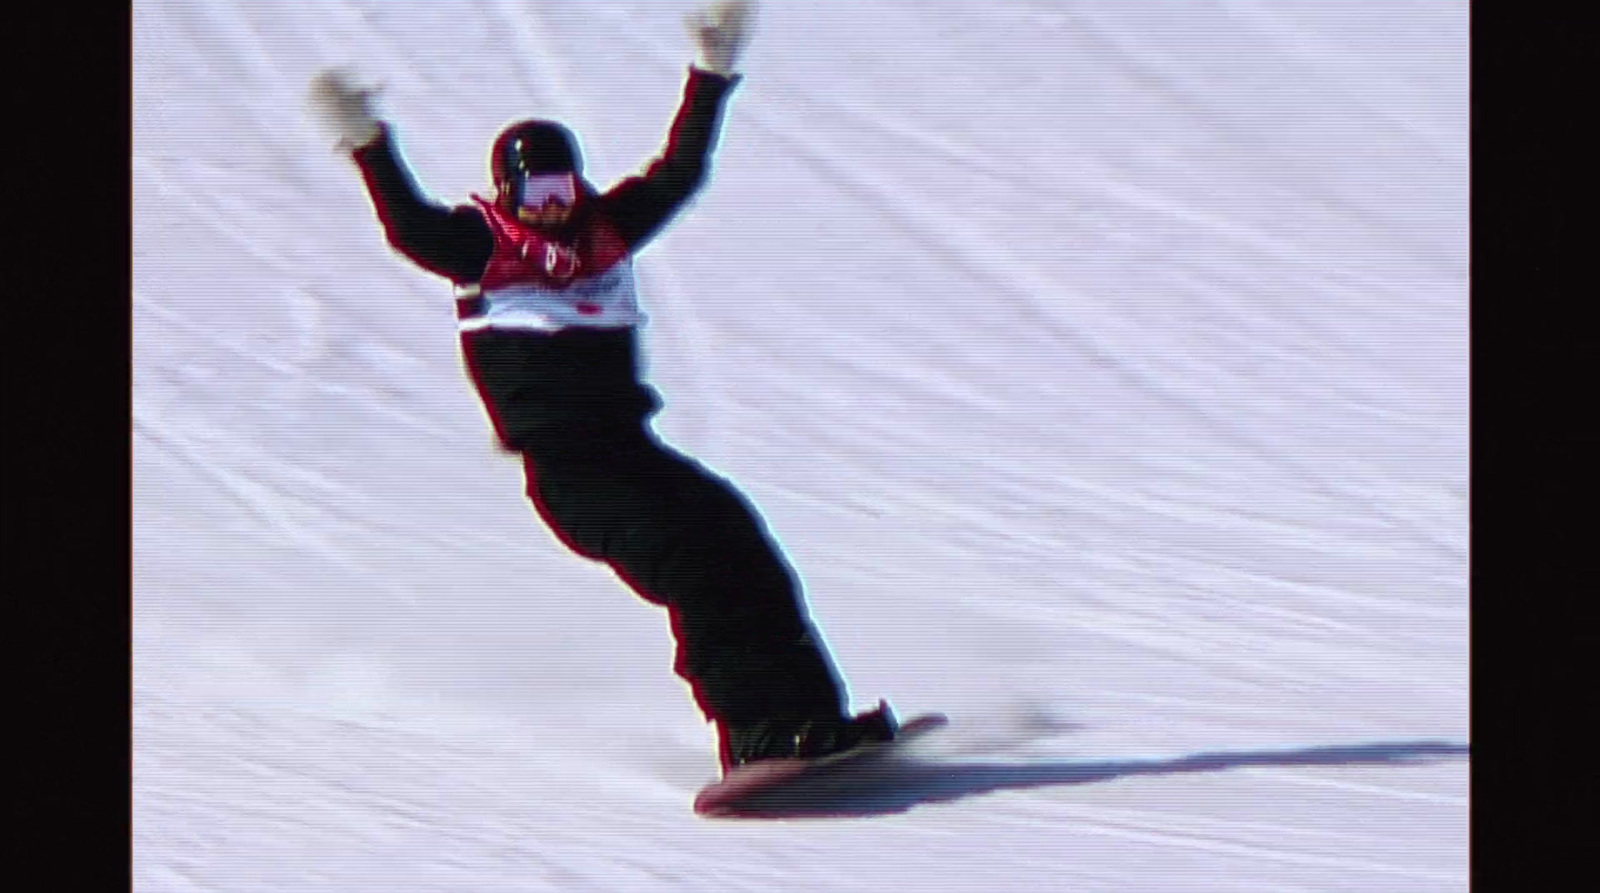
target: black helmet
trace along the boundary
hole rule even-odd
[[[495,141],[491,155],[491,173],[497,188],[503,189],[508,182],[514,183],[526,174],[572,172],[581,176],[582,162],[575,135],[563,125],[552,121],[540,120],[526,120],[511,125],[502,131]]]

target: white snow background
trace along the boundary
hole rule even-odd
[[[1447,891],[1467,887],[1468,745],[1467,3],[1463,0],[784,2],[763,5],[707,189],[639,261],[650,377],[667,398],[660,434],[734,480],[760,506],[803,580],[859,710],[887,696],[903,717],[938,709],[953,722],[911,754],[925,765],[848,817],[714,822],[690,813],[693,792],[716,774],[712,736],[676,676],[664,614],[556,544],[526,502],[519,463],[499,452],[460,364],[449,287],[389,250],[354,166],[304,112],[309,79],[336,64],[385,84],[381,105],[425,191],[452,205],[488,188],[486,148],[501,125],[525,116],[559,116],[582,135],[591,179],[603,186],[638,170],[661,148],[692,54],[678,1],[282,2],[142,0],[134,5],[134,794],[135,891]]]

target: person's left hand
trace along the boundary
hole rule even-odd
[[[686,25],[699,47],[700,67],[725,77],[731,75],[738,56],[749,39],[756,5],[752,0],[720,0],[686,18]]]

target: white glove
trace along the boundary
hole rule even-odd
[[[381,88],[357,86],[349,69],[330,69],[319,74],[312,80],[308,99],[312,111],[338,139],[337,147],[344,151],[352,151],[369,143],[379,135],[379,122],[373,110],[373,100]]]
[[[687,28],[699,47],[699,67],[725,77],[731,76],[737,58],[749,38],[755,11],[755,3],[750,0],[721,0],[685,18]]]

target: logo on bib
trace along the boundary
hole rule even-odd
[[[525,261],[531,252],[537,249],[541,241],[544,249],[543,272],[552,279],[563,281],[572,279],[582,266],[578,253],[569,247],[535,238],[525,238],[520,245],[520,254]]]

